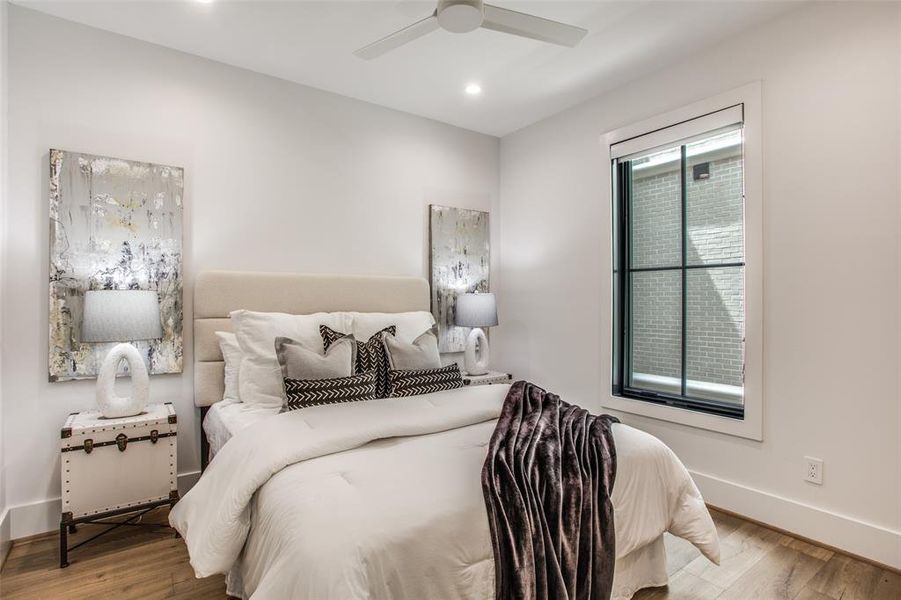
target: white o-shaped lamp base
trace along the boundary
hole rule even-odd
[[[482,375],[488,373],[488,366],[490,354],[487,338],[484,331],[480,328],[476,327],[471,330],[468,336],[464,352],[464,369],[468,375]]]
[[[143,411],[149,397],[149,377],[143,358],[135,347],[130,344],[122,343],[116,345],[109,353],[101,366],[97,382],[97,402],[103,416],[107,418],[117,418],[137,415]],[[120,397],[116,395],[114,387],[119,364],[123,360],[127,361],[131,375],[132,393],[131,397]]]

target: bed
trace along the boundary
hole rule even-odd
[[[297,314],[344,311],[399,312],[430,309],[428,282],[419,278],[208,272],[199,274],[194,287],[195,403],[203,409],[204,451],[217,458],[193,496],[191,491],[173,512],[172,522],[185,537],[197,577],[226,572],[229,595],[245,598],[494,598],[494,563],[479,475],[488,442],[509,385],[468,387],[425,395],[309,408],[285,414],[223,401],[223,363],[214,332],[230,330],[229,312],[240,309]],[[679,459],[658,439],[624,424],[612,426],[619,464],[612,496],[615,517],[616,555],[612,598],[626,600],[641,588],[667,584],[664,533],[668,531],[692,541],[711,561],[720,559],[716,531],[698,491]],[[227,513],[242,488],[249,506],[229,517]]]

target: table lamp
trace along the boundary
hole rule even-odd
[[[464,369],[468,375],[481,375],[488,372],[488,364],[490,356],[488,341],[483,328],[498,325],[495,295],[491,293],[466,293],[456,296],[455,313],[455,325],[472,328],[467,339],[464,352]]]
[[[161,338],[163,334],[160,319],[159,299],[156,290],[92,290],[85,293],[81,341],[86,343],[123,342]],[[116,418],[140,414],[147,403],[149,394],[149,375],[142,356],[134,346],[128,343],[119,343],[110,350],[99,370],[97,382],[97,401],[103,417]],[[126,360],[131,376],[131,397],[120,397],[116,395],[114,387],[119,364],[122,360]]]

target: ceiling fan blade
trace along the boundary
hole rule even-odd
[[[575,48],[588,32],[586,29],[495,6],[484,4],[484,17],[481,27],[496,31],[520,36],[560,45]]]
[[[368,60],[378,57],[407,43],[425,35],[439,28],[436,12],[433,14],[405,28],[391,34],[375,42],[356,50],[353,54],[360,58]]]

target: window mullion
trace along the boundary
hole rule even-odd
[[[622,321],[623,333],[623,370],[621,376],[623,385],[632,385],[632,366],[633,308],[632,279],[633,237],[632,218],[632,161],[625,161],[623,171],[623,211],[625,231],[623,248],[624,252],[623,263],[626,267],[623,277],[624,291],[623,306],[626,313]]]
[[[687,162],[687,148],[685,144],[680,147],[681,153],[680,169],[681,191],[681,267],[681,356],[680,362],[681,368],[681,397],[687,397],[686,339],[687,327],[687,296],[686,292],[687,280],[687,246],[688,242],[687,227],[687,180],[686,176]]]

